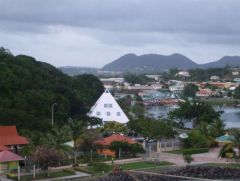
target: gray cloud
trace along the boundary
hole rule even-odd
[[[123,0],[119,1],[115,0],[50,0],[46,1],[32,0],[0,0],[0,46],[4,46],[17,53],[26,53],[48,62],[58,65],[68,65],[101,66],[117,58],[123,54],[131,52],[138,53],[160,53],[165,54],[177,52],[182,53],[199,62],[206,60],[217,59],[226,54],[240,54],[239,49],[240,41],[240,1],[234,0],[130,0]]]

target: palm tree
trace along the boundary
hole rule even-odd
[[[239,156],[240,158],[240,130],[239,129],[235,129],[233,132],[234,140],[233,139],[234,144],[238,147]]]
[[[80,137],[84,131],[84,130],[86,127],[84,123],[83,122],[83,121],[74,120],[71,118],[68,119],[68,123],[70,130],[70,134],[72,139],[74,143],[74,154],[75,164],[77,161],[77,141]]]
[[[64,143],[68,142],[71,138],[69,134],[69,127],[65,126],[64,126],[60,128],[55,127],[53,128],[52,129],[52,130],[46,134],[46,135],[42,140],[42,144],[50,148],[54,148],[57,151],[62,155],[67,155],[70,151],[71,153],[72,148]]]

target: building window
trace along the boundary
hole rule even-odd
[[[121,116],[121,113],[119,112],[117,112],[117,116]]]
[[[110,116],[112,114],[109,112],[107,112],[107,116]]]
[[[96,115],[99,116],[102,114],[99,112],[97,112]]]
[[[104,108],[108,108],[108,104],[104,104]]]
[[[110,109],[111,108],[114,106],[111,104],[108,105]]]

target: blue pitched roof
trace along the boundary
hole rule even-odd
[[[234,138],[234,136],[226,134],[225,135],[218,137],[215,139],[217,142],[233,142]]]

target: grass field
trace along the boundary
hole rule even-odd
[[[55,178],[69,176],[74,175],[76,175],[65,171],[57,171],[55,172],[50,172],[48,177],[47,174],[47,173],[36,174],[36,178],[33,179],[33,175],[29,175],[21,176],[21,181],[26,181],[37,180],[42,179]],[[16,180],[17,180],[17,178],[13,179]]]
[[[92,167],[93,166],[82,167],[74,168],[78,171],[80,171],[92,174],[100,174],[104,172],[105,173],[109,172],[113,170],[113,167],[117,165],[119,167],[123,170],[133,170],[149,168],[155,168],[159,167],[172,165],[173,164],[165,161],[159,162],[151,162],[143,161],[141,162],[127,163],[121,164],[109,165],[105,166],[102,170],[101,168],[97,170]]]
[[[138,162],[132,163],[120,164],[119,167],[120,165],[122,169],[125,170],[134,170],[148,168],[152,168],[162,166],[168,166],[173,164],[165,161],[163,161],[158,163],[150,162]]]

